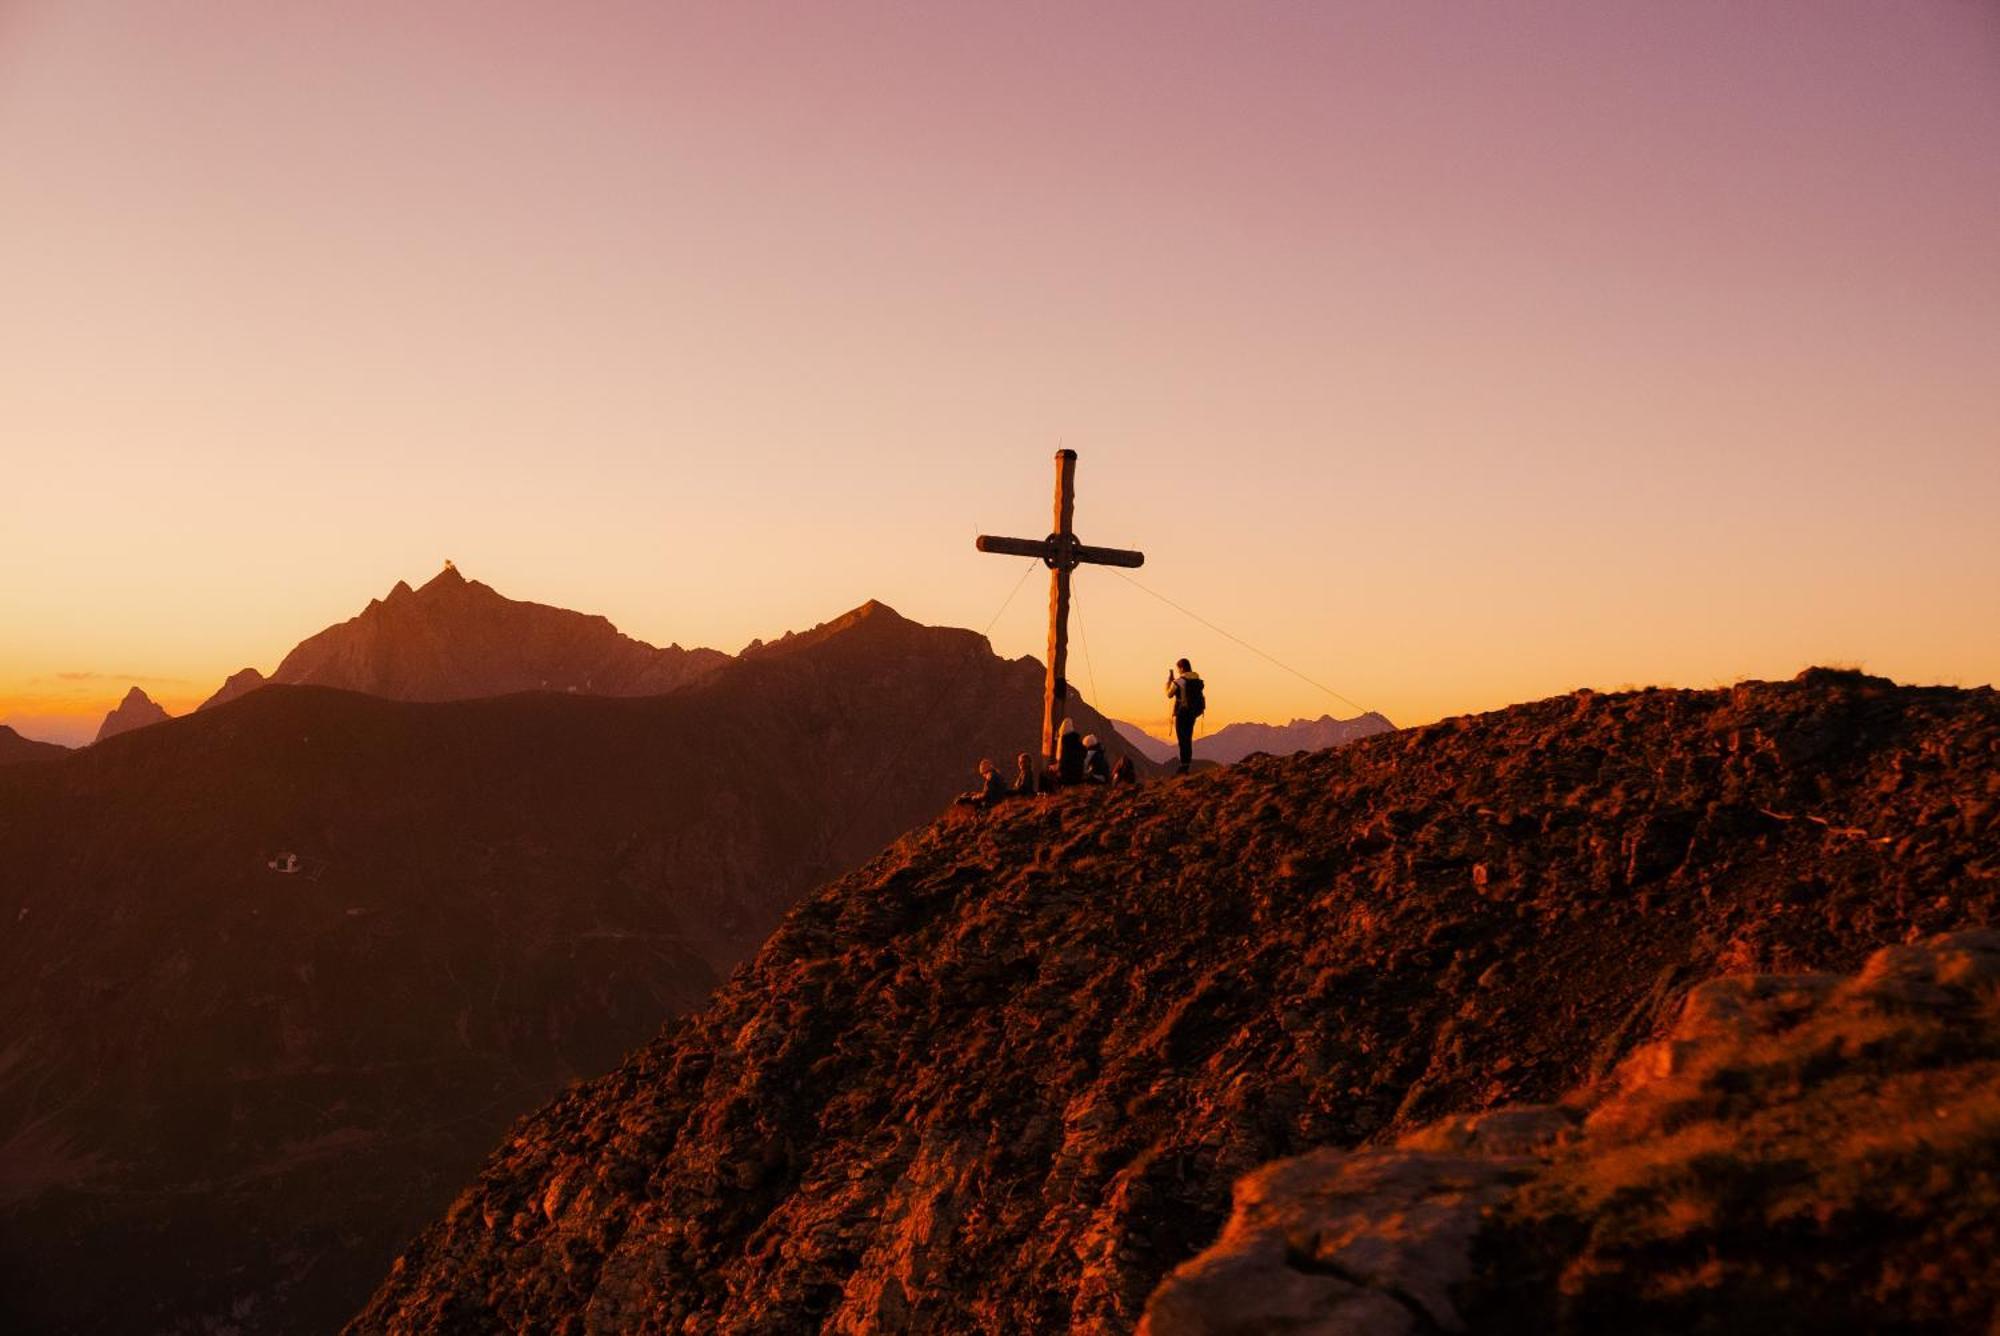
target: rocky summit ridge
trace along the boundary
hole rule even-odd
[[[282,684],[331,686],[396,699],[434,701],[496,696],[526,691],[551,691],[610,696],[660,695],[703,679],[730,657],[713,649],[658,648],[624,635],[605,617],[508,598],[449,564],[419,589],[399,580],[385,598],[372,600],[360,614],[305,639],[286,656],[268,680]]]
[[[1713,1235],[1673,1204],[1677,1154],[1720,1195],[1760,1180],[1747,1126],[1722,1124],[1655,1163],[1634,1162],[1611,1118],[1560,1157],[1545,1132],[1573,1115],[1530,1112],[1513,1137],[1499,1111],[1560,1105],[1611,1081],[1688,1012],[1690,990],[1709,977],[1855,972],[1884,948],[1992,925],[2000,912],[2000,708],[1992,690],[1910,689],[1858,674],[1812,670],[1793,681],[1706,691],[1587,692],[1174,781],[949,815],[803,901],[714,999],[628,1058],[518,1123],[449,1210],[409,1245],[349,1332],[1132,1331],[1163,1278],[1218,1242],[1237,1184],[1287,1156],[1366,1153],[1429,1130],[1465,1153],[1548,1157],[1461,1185],[1484,1199],[1460,1243],[1473,1247],[1515,1183],[1540,1181],[1491,1244],[1523,1259],[1527,1312],[1545,1314],[1574,1276],[1652,1267],[1633,1296],[1678,1294],[1675,1321],[1628,1330],[1745,1330],[1701,1302],[1755,1267],[1767,1234],[1723,1213]],[[1589,1234],[1597,1185],[1657,1174],[1660,1248],[1619,1254]],[[1960,1313],[1859,1228],[1843,1256],[1904,1279],[1912,1313]],[[1406,1293],[1369,1300],[1391,1326],[1306,1325],[1314,1331],[1452,1330],[1452,1315]],[[1371,1283],[1350,1257],[1303,1241],[1278,1259],[1298,1275]],[[1372,1171],[1338,1160],[1285,1179],[1366,1196]],[[1703,1070],[1784,1067],[1746,1028]],[[1224,1305],[1214,1323],[1160,1331],[1258,1331],[1253,1310]],[[1822,1285],[1821,1319],[1877,1312]],[[1982,1043],[1976,1015],[1937,1043]],[[1826,1117],[1764,1142],[1829,1136]],[[1810,1228],[1810,1190],[1779,1206]],[[1438,1126],[1496,1117],[1484,1139]],[[1990,1109],[1993,1078],[1960,1074]],[[1729,1114],[1727,1078],[1702,1109]],[[1976,987],[1951,1006],[1992,1008]],[[1783,1075],[1750,1087],[1783,1099]]]

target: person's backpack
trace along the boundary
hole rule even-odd
[[[1204,686],[1202,679],[1194,676],[1184,676],[1181,680],[1181,698],[1184,711],[1192,717],[1197,718],[1204,714],[1206,708]]]

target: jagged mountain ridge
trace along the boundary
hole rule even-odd
[[[1195,739],[1195,758],[1228,765],[1258,753],[1281,755],[1337,747],[1381,733],[1394,731],[1395,725],[1384,716],[1372,711],[1345,720],[1326,714],[1317,719],[1295,718],[1284,725],[1239,720]],[[1114,726],[1122,737],[1149,758],[1162,763],[1178,758],[1175,743],[1153,736],[1135,724],[1118,720]]]
[[[120,703],[110,711],[102,722],[94,740],[98,742],[141,728],[165,721],[172,717],[139,687],[134,684]]]
[[[449,564],[419,589],[399,581],[385,598],[373,600],[360,614],[309,637],[292,650],[269,677],[275,683],[331,686],[402,700],[456,700],[540,690],[615,696],[658,695],[703,679],[730,658],[713,649],[658,648],[621,634],[607,618],[505,597],[481,582],[467,579]]]
[[[1236,721],[1196,741],[1196,756],[1227,764],[1259,752],[1280,755],[1342,746],[1365,737],[1394,731],[1395,727],[1385,716],[1372,711],[1344,720],[1327,714],[1315,719],[1296,718],[1283,725]]]
[[[805,889],[865,858],[971,784],[975,760],[1033,742],[1042,682],[1038,664],[998,659],[975,632],[918,626],[874,603],[664,697],[534,695],[423,704],[282,683],[43,765],[10,767],[0,779],[0,864],[10,871],[0,923],[0,1328],[58,1332],[328,1330],[354,1311],[401,1241],[445,1204],[509,1121],[575,1077],[604,1070],[673,1013],[699,1002]],[[295,875],[265,866],[286,851],[300,859]],[[908,726],[932,704],[923,738]]]
[[[1236,1179],[1279,1155],[1382,1141],[1441,1116],[1561,1097],[1667,1026],[1689,986],[1714,972],[1855,967],[1875,946],[1993,920],[2000,911],[2000,706],[1991,690],[1909,689],[1853,674],[1817,672],[1727,691],[1580,694],[1121,793],[1077,793],[933,825],[802,903],[706,1009],[676,1022],[613,1073],[578,1087],[517,1126],[450,1210],[412,1244],[349,1331],[415,1333],[502,1329],[658,1331],[1130,1330],[1157,1280],[1215,1237]]]

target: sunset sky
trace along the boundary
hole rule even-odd
[[[1053,450],[1079,450],[1079,533],[1148,553],[1138,580],[1359,703],[1407,724],[1590,685],[1709,685],[1837,661],[1917,682],[1990,683],[2000,671],[2000,6],[1981,0],[1484,3],[317,4],[0,0],[0,722],[76,743],[135,680],[174,712],[446,558],[507,594],[605,614],[633,636],[734,650],[876,597],[923,621],[985,627],[1025,568],[972,550],[974,533],[1045,534]],[[1212,722],[1354,711],[1103,570],[1087,570],[1072,680],[1111,712],[1160,728],[1159,676],[1182,653],[1209,675]],[[992,632],[1003,654],[1041,653],[1045,581],[1032,577]]]

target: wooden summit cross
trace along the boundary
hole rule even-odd
[[[975,541],[978,551],[1039,558],[1051,569],[1050,610],[1042,734],[1043,765],[1052,767],[1057,761],[1057,728],[1068,692],[1066,677],[1067,635],[1071,573],[1078,564],[1089,563],[1131,568],[1140,567],[1145,559],[1142,552],[1082,545],[1073,530],[1076,451],[1064,449],[1055,454],[1054,531],[1046,539],[1036,540],[979,535]]]

